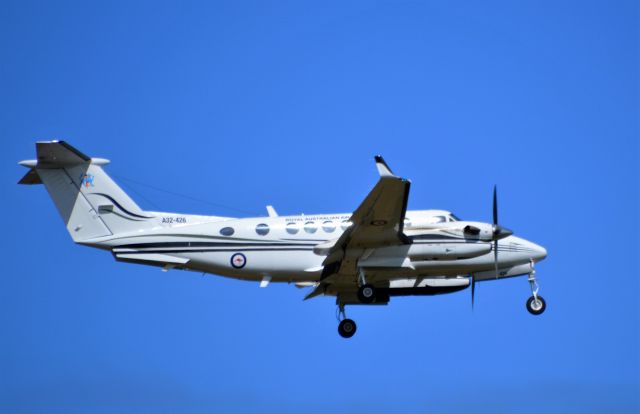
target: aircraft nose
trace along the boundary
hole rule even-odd
[[[532,258],[536,261],[540,261],[546,258],[547,256],[547,250],[543,247],[534,243],[530,243],[533,251],[533,256]]]

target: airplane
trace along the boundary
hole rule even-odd
[[[293,283],[298,287],[311,288],[304,300],[320,296],[336,297],[339,336],[350,339],[356,332],[356,322],[346,317],[345,305],[385,305],[395,296],[448,294],[471,287],[471,303],[473,308],[476,282],[495,280],[518,276],[527,276],[532,294],[526,302],[526,308],[533,316],[545,312],[546,302],[539,293],[534,265],[548,255],[544,247],[515,236],[512,231],[498,224],[497,189],[493,188],[493,223],[461,220],[449,211],[441,210],[406,211],[411,182],[394,174],[381,156],[374,157],[380,180],[353,213],[279,216],[272,206],[267,206],[268,217],[241,218],[193,215],[142,210],[102,169],[110,160],[90,157],[63,141],[36,142],[37,159],[18,162],[29,170],[18,184],[44,184],[75,243],[111,252],[116,261],[161,267],[165,271],[172,269],[187,270],[257,282],[264,288],[271,282]]]

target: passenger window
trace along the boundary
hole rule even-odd
[[[344,231],[348,229],[353,223],[348,220],[345,220],[341,222],[341,229]]]
[[[322,226],[322,228],[325,232],[330,233],[334,232],[336,228],[335,224],[331,221],[325,221]]]
[[[317,226],[315,222],[311,221],[305,223],[304,228],[305,232],[312,234],[316,232],[317,230]]]
[[[219,230],[220,234],[224,236],[232,236],[234,233],[234,229],[231,227],[225,227]]]
[[[299,228],[297,223],[291,222],[287,224],[286,229],[287,233],[294,235],[298,233],[299,232]]]
[[[264,236],[268,234],[270,229],[268,225],[263,223],[261,223],[257,225],[255,230],[258,235]]]

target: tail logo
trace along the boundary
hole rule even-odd
[[[82,174],[80,177],[80,187],[84,186],[85,188],[94,187],[93,180],[94,182],[94,175],[90,174]]]

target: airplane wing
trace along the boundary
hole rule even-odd
[[[410,186],[410,182],[393,174],[381,156],[376,156],[375,160],[380,177],[379,181],[352,215],[350,219],[352,224],[327,251],[327,257],[323,262],[324,267],[321,278],[321,283],[306,299],[322,294],[327,283],[345,282],[356,278],[358,273],[357,261],[367,250],[382,247],[395,245],[408,244],[409,240],[403,232],[403,228]]]
[[[407,243],[407,239],[403,232],[403,227],[409,193],[410,182],[393,174],[381,156],[375,157],[377,167],[380,174],[380,179],[377,184],[351,216],[350,220],[353,224],[343,235],[344,248],[373,248]]]

